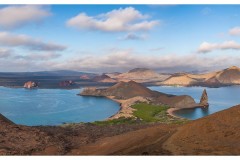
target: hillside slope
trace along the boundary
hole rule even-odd
[[[139,155],[143,154],[156,155],[226,155],[240,155],[240,125],[239,121],[240,111],[240,105],[231,108],[197,120],[191,122],[181,126],[160,124],[157,126],[147,128],[111,137],[103,138],[99,140],[94,143],[74,149],[69,154],[90,155]]]
[[[191,122],[179,128],[178,131],[165,142],[164,147],[165,149],[171,151],[175,155],[185,154],[192,155],[196,155],[200,154],[205,155],[238,155],[240,154],[240,125],[239,121],[240,113],[240,105],[238,105],[226,110],[221,111],[216,113],[197,120]]]
[[[166,75],[157,73],[154,71],[149,69],[143,68],[136,68],[124,73],[115,75],[112,77],[110,78],[114,78],[118,80],[119,81],[125,81],[125,82],[133,80],[134,81],[141,83],[145,82],[160,81],[164,80],[170,76],[171,75]]]

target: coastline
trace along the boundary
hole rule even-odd
[[[126,100],[122,100],[116,99],[112,96],[107,96],[105,97],[118,103],[119,103],[119,111],[115,114],[111,116],[104,120],[106,120],[106,121],[120,118],[121,117],[129,118],[130,117],[134,117],[132,113],[133,113],[134,109],[130,107],[137,102],[141,101],[142,102],[147,102],[149,101],[145,98],[138,96],[140,97],[134,97]],[[184,109],[188,109],[186,108],[170,108],[167,110],[167,114],[175,118],[183,119],[187,119],[186,118],[178,116],[177,116],[173,113],[178,110]],[[195,108],[197,107],[193,107],[191,108]]]
[[[114,96],[107,96],[105,97],[118,103],[119,103],[120,108],[118,112],[115,114],[107,118],[106,120],[110,120],[117,119],[121,117],[130,118],[130,117],[134,117],[132,113],[133,113],[134,109],[130,107],[133,105],[137,102],[148,102],[148,100],[147,99],[140,96],[134,97],[129,99],[123,100],[115,99]]]
[[[174,112],[182,109],[186,109],[184,108],[169,108],[167,111],[167,113],[171,116],[175,118],[185,119],[185,118],[178,116],[175,115]]]

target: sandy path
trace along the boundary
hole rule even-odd
[[[121,117],[126,117],[124,118],[133,117],[133,113],[134,109],[130,107],[135,104],[137,103],[135,102],[148,102],[148,100],[147,99],[140,96],[134,97],[126,100],[122,100],[116,99],[112,96],[108,96],[107,98],[108,98],[119,103],[120,105],[120,110],[114,115],[108,118],[107,120],[117,119]]]

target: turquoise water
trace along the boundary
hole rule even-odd
[[[175,115],[186,118],[191,119],[197,119],[208,115],[217,112],[231,107],[235,105],[240,104],[240,86],[229,86],[231,87],[211,88],[206,88],[209,100],[209,107],[206,109],[199,108],[191,109],[187,109],[181,110],[174,112]],[[159,86],[149,87],[150,89],[170,94],[181,95],[188,95],[192,96],[197,103],[199,103],[202,93],[205,87],[177,87]]]
[[[38,125],[59,125],[64,123],[85,122],[92,122],[98,120],[103,120],[109,117],[118,112],[119,108],[119,104],[111,100],[101,97],[86,97],[75,95],[80,93],[80,89],[67,90],[61,89],[34,89],[30,90],[21,88],[10,88],[0,87],[0,113],[2,114],[14,122],[18,124],[29,125],[29,126]]]

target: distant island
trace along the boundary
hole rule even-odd
[[[150,69],[144,68],[136,68],[124,73],[115,72],[111,73],[104,73],[100,74],[83,72],[62,70],[60,71],[52,71],[30,72],[0,72],[0,86],[13,87],[23,87],[26,82],[30,81],[34,82],[38,84],[38,88],[64,88],[68,89],[75,88],[96,86],[111,86],[119,82],[125,82],[134,81],[142,84],[146,86],[187,86],[185,87],[193,86],[216,87],[228,86],[233,85],[240,85],[240,68],[236,66],[233,66],[219,71],[200,74],[184,73],[158,73]],[[69,83],[67,82],[75,82],[73,83]]]

